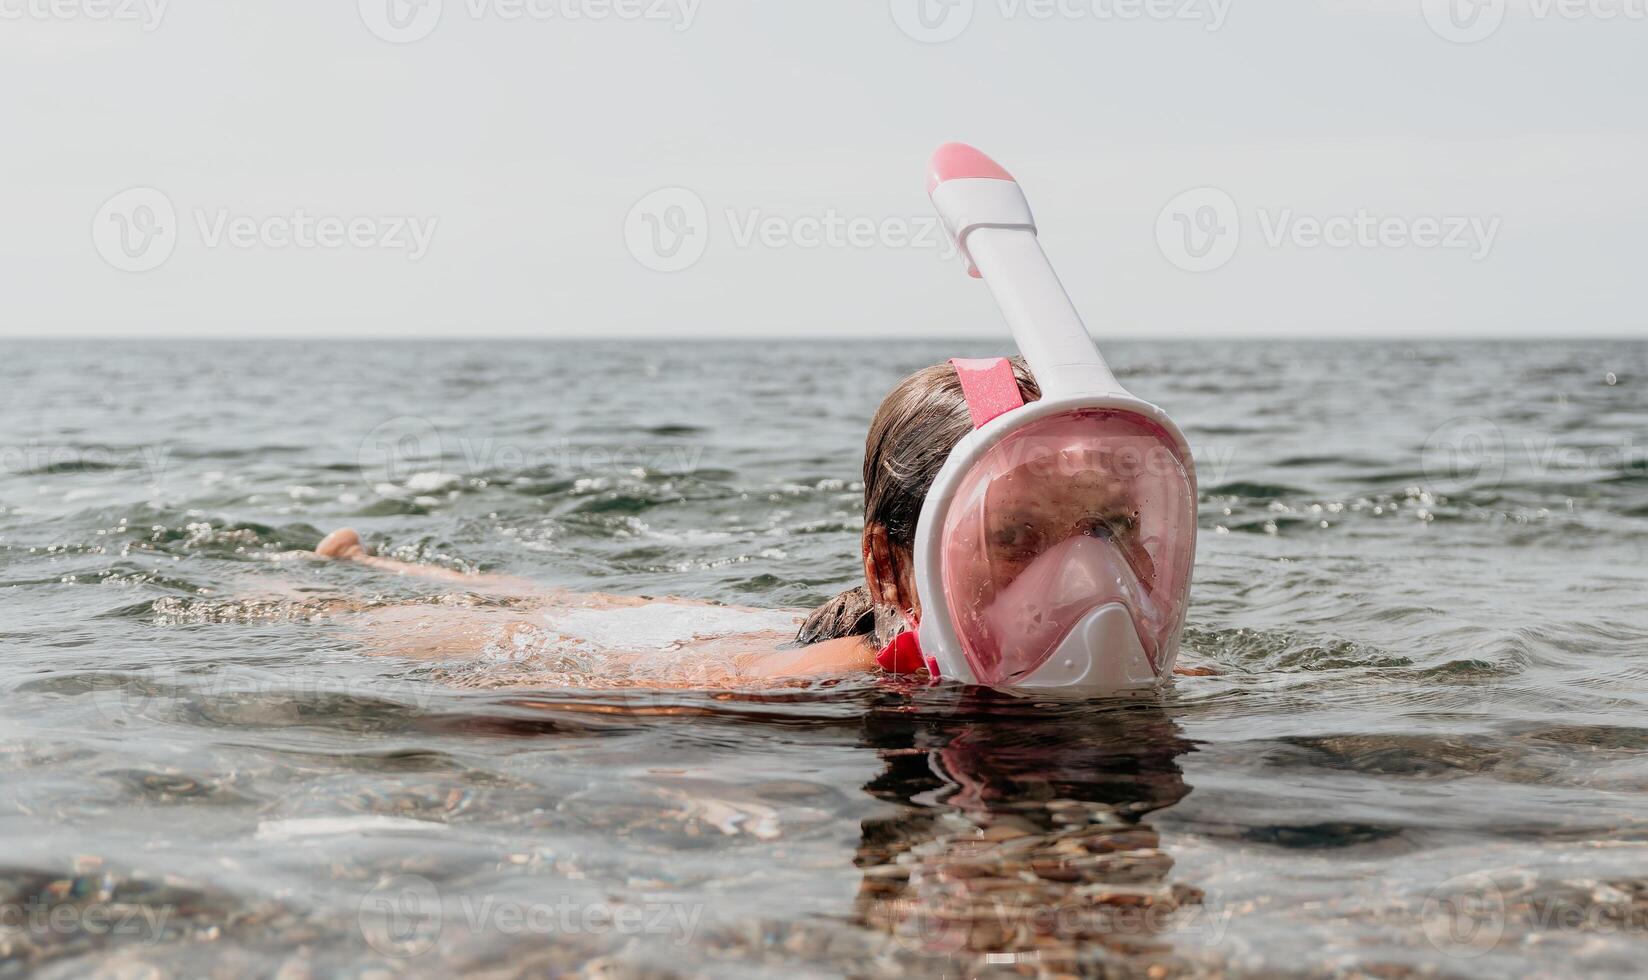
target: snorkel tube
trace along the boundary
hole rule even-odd
[[[1194,464],[1184,436],[1163,410],[1132,395],[1115,379],[1044,252],[1027,198],[1008,171],[971,146],[948,143],[931,158],[929,196],[970,271],[988,285],[1041,391],[1041,399],[1024,405],[1008,362],[955,361],[976,427],[956,446],[928,493],[916,528],[915,563],[921,617],[915,628],[919,649],[894,651],[903,660],[913,652],[936,678],[1000,688],[1098,695],[1154,688],[1172,675],[1187,602],[1196,535]]]

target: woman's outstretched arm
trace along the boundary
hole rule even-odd
[[[828,676],[869,672],[877,669],[875,652],[863,637],[848,637],[822,642],[798,649],[776,651],[738,657],[735,662],[742,677],[751,679],[768,680],[810,679]]]
[[[350,561],[395,574],[459,583],[469,591],[512,596],[541,596],[553,594],[557,591],[527,580],[508,576],[480,573],[468,573],[371,555],[366,549],[357,532],[348,527],[331,532],[316,548],[314,553],[320,557]]]

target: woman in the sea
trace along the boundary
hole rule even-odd
[[[922,369],[902,380],[883,401],[870,426],[864,457],[865,512],[862,545],[865,585],[847,590],[811,613],[742,609],[681,600],[570,593],[505,576],[463,573],[370,555],[355,530],[341,529],[327,536],[314,551],[323,558],[351,561],[387,572],[450,582],[464,594],[444,601],[373,606],[344,614],[376,652],[442,659],[479,658],[495,682],[529,682],[554,673],[579,682],[725,686],[839,677],[878,670],[877,653],[907,625],[920,620],[913,555],[917,523],[926,495],[953,448],[974,427],[957,370],[947,363]],[[1128,545],[1130,501],[1125,486],[1113,484],[1107,494],[1114,504],[1095,521],[1109,539],[1147,563],[1148,555]],[[1013,361],[1013,373],[1024,401],[1039,399],[1039,389],[1023,362]],[[1092,493],[1068,521],[1094,523]],[[1029,543],[1000,538],[1007,546],[1022,547]]]

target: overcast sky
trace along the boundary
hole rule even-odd
[[[1237,0],[421,0],[0,0],[0,335],[413,336],[985,335],[1003,332],[987,293],[946,252],[929,223],[922,169],[937,144],[962,139],[995,156],[1022,180],[1042,222],[1042,237],[1096,334],[1130,335],[1648,336],[1648,129],[1646,0]]]

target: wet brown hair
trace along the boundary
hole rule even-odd
[[[959,376],[948,362],[919,370],[904,379],[886,396],[869,426],[864,459],[865,527],[863,545],[868,563],[873,540],[882,533],[901,574],[913,582],[913,550],[918,519],[929,490],[956,444],[973,428]],[[804,645],[849,636],[867,636],[878,642],[890,641],[901,611],[875,599],[867,584],[843,592],[813,612],[802,626],[796,641]],[[1020,391],[1027,402],[1040,398],[1040,389],[1021,358],[1011,360]]]

